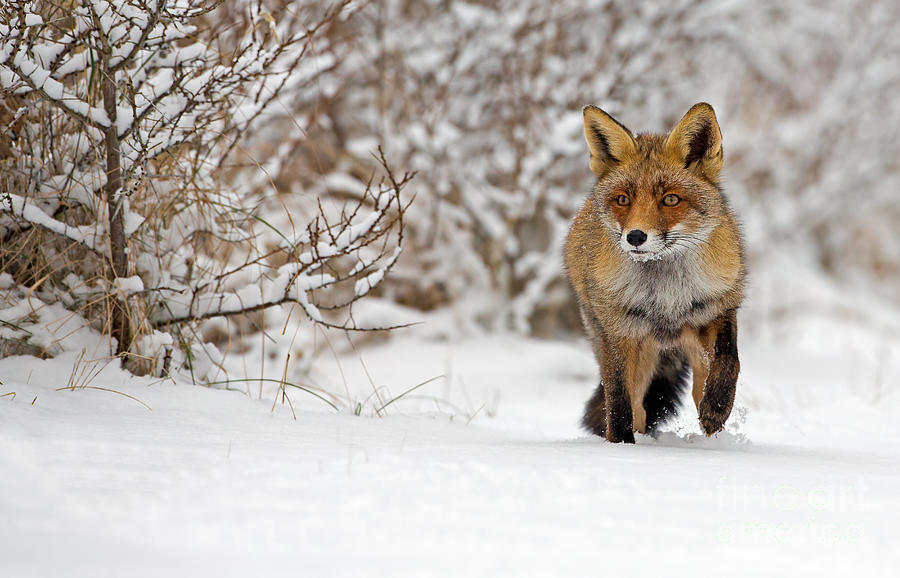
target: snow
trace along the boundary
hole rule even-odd
[[[358,297],[367,294],[370,290],[381,282],[385,273],[385,269],[379,269],[356,281],[354,288],[355,295]]]
[[[107,127],[111,124],[104,110],[93,106],[67,91],[62,83],[51,77],[50,72],[25,56],[24,52],[18,52],[12,58],[12,68],[16,75],[30,83],[36,90],[43,91],[49,99],[53,100],[63,109],[89,119],[96,125],[102,127]],[[12,85],[12,76],[4,75],[2,79],[3,85],[7,87]],[[5,64],[5,58],[0,59],[0,64]]]
[[[72,226],[57,220],[46,213],[30,199],[11,193],[4,195],[4,204],[9,207],[9,212],[33,224],[47,229],[57,234],[70,239],[92,249],[96,248],[94,238],[99,232],[97,228],[88,226]]]
[[[300,304],[312,320],[322,321],[321,314],[308,298],[307,292],[332,284],[336,279],[331,275],[317,272],[311,274],[303,271],[300,263],[290,263],[279,268],[271,278],[261,274],[256,281],[226,293],[202,293],[195,296],[187,291],[176,291],[165,288],[160,290],[166,297],[166,307],[158,310],[154,319],[161,322],[173,319],[181,319],[190,316],[199,318],[256,309],[267,304],[276,304],[290,299]]]
[[[391,255],[381,267],[376,269],[364,277],[357,280],[354,285],[354,293],[356,297],[361,297],[367,294],[382,282],[386,273],[396,262],[402,251],[402,247],[396,247]],[[372,260],[367,261],[360,259],[351,270],[350,275],[356,274],[366,268],[377,264],[380,256],[376,255]]]
[[[135,275],[126,278],[120,277],[114,279],[114,285],[118,292],[125,296],[134,293],[140,292],[145,289],[144,285],[140,277]]]
[[[5,293],[0,300],[0,339],[13,341],[26,340],[30,345],[44,349],[51,355],[76,352],[85,355],[89,358],[102,358],[109,354],[109,341],[85,324],[83,318],[70,312],[60,303],[45,303],[32,293],[25,293],[18,287],[8,286],[3,288]],[[19,363],[21,367],[30,368],[30,360],[26,358]],[[5,383],[6,374],[0,371],[0,383]],[[0,285],[6,285],[5,278]]]
[[[76,171],[74,166],[67,163],[65,169],[58,174],[49,178],[41,187],[40,192],[47,196],[57,195],[64,196],[68,202],[76,202],[86,207],[94,207],[99,201],[94,191],[106,186],[107,178],[103,172],[82,172]],[[83,142],[75,143],[79,148],[86,147],[86,138]],[[81,151],[76,150],[76,154]]]
[[[26,27],[37,26],[44,24],[43,19],[39,15],[31,13],[26,13],[24,22]]]
[[[90,50],[85,50],[81,52],[73,54],[66,59],[63,64],[57,68],[54,75],[59,79],[66,75],[85,70],[90,66],[91,62],[90,57],[92,56]],[[40,48],[48,49],[53,51],[52,60],[54,60],[58,57],[58,53],[62,52],[63,45],[40,46]]]
[[[124,227],[126,235],[131,235],[144,223],[146,219],[138,213],[131,211],[126,211],[124,219]]]
[[[361,197],[365,195],[366,191],[366,184],[355,178],[343,173],[330,173],[324,177],[324,184],[329,190],[336,191],[346,191]]]
[[[551,342],[500,335],[432,341],[409,332],[385,343],[321,357],[304,384],[323,388],[342,410],[336,414],[319,399],[289,386],[283,399],[276,383],[233,382],[230,390],[194,386],[184,381],[129,377],[109,363],[66,353],[48,361],[13,357],[0,361],[2,384],[0,404],[0,547],[7,575],[127,576],[247,575],[360,576],[545,576],[637,573],[687,577],[712,568],[726,576],[777,575],[792,571],[821,576],[896,575],[900,557],[894,545],[900,515],[896,387],[873,402],[864,378],[869,362],[772,343],[744,341],[737,408],[725,432],[709,440],[700,435],[692,409],[658,440],[640,435],[636,446],[613,445],[580,432],[576,421],[596,379],[593,358],[583,342]],[[894,385],[900,375],[900,358],[886,360],[885,378]],[[402,393],[431,378],[437,378],[379,410]]]

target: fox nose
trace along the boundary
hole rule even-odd
[[[627,234],[626,239],[629,244],[635,247],[642,245],[647,239],[647,234],[641,230],[637,229],[633,229]]]

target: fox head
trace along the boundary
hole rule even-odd
[[[718,178],[723,162],[722,139],[714,111],[709,104],[699,103],[692,107],[668,135],[648,134],[633,135],[630,130],[597,107],[588,106],[583,109],[586,140],[590,150],[590,167],[598,178],[593,197],[594,209],[616,239],[621,250],[635,262],[669,258],[699,250],[706,241],[724,210],[724,200],[718,188]]]

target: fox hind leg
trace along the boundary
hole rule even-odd
[[[686,355],[681,349],[670,349],[661,353],[657,367],[643,400],[643,404],[646,412],[646,426],[647,432],[652,434],[662,425],[677,414],[680,406],[680,399],[687,386],[688,376],[691,369]]]
[[[592,433],[605,438],[606,432],[606,413],[605,394],[602,381],[600,381],[592,396],[586,404],[585,411],[582,421],[583,427]]]

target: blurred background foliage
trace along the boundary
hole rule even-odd
[[[779,299],[779,286],[799,268],[862,291],[900,300],[900,102],[895,98],[900,80],[900,4],[889,0],[775,2],[567,0],[541,1],[384,0],[355,6],[352,15],[328,32],[334,66],[320,79],[314,100],[298,99],[285,105],[285,117],[303,118],[302,132],[289,122],[278,122],[253,149],[260,159],[283,153],[257,186],[275,185],[281,194],[343,200],[368,177],[374,162],[370,152],[380,142],[395,165],[418,172],[405,253],[380,293],[389,300],[421,310],[451,308],[462,323],[552,337],[578,326],[561,268],[561,246],[569,221],[592,186],[582,132],[581,107],[589,103],[601,106],[634,131],[667,131],[697,100],[713,103],[723,130],[726,155],[725,190],[744,221],[758,306],[755,316],[780,315],[789,299]],[[268,6],[277,22],[296,8],[288,2]]]

